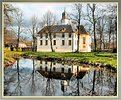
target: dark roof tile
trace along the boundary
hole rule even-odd
[[[50,32],[53,33],[63,33],[61,32],[68,33],[73,33],[75,31],[71,25],[56,25],[52,26],[46,26],[39,31],[38,34]],[[80,34],[87,34],[87,33],[83,25],[81,25],[79,26],[80,28]],[[78,26],[77,26],[77,27],[78,27]]]
[[[71,25],[55,25],[53,26],[47,26],[43,28],[43,29],[38,32],[38,34],[45,33],[48,31],[54,33],[63,33],[61,32],[69,33],[73,33],[74,32]]]

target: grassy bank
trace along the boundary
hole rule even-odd
[[[15,60],[15,58],[20,57],[24,57],[22,56],[27,57],[34,56],[38,58],[54,58],[63,60],[78,61],[86,62],[91,63],[98,63],[105,64],[109,64],[114,67],[118,66],[117,65],[117,55],[114,53],[107,53],[101,52],[97,53],[99,52],[82,53],[65,53],[49,52],[18,52],[14,51],[4,50],[4,62],[5,66],[9,64],[10,62],[14,62]]]
[[[77,61],[79,61],[93,63],[94,63],[109,64],[114,67],[118,66],[117,65],[117,55],[113,53],[109,53],[99,52],[100,53],[96,52],[84,53],[64,53],[50,52],[25,52],[24,55],[27,56],[29,55],[38,57],[39,58],[54,58],[66,60]]]
[[[16,58],[18,58],[22,56],[23,52],[21,52],[11,51],[6,48],[4,50],[4,66],[8,66],[13,64],[14,63]]]

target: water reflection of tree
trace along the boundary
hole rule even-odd
[[[106,68],[102,67],[104,68],[99,68],[95,69],[95,67],[93,71],[92,70],[88,73],[88,77],[87,77],[89,81],[88,80],[88,84],[90,88],[86,89],[85,88],[85,93],[88,93],[88,95],[97,95],[101,96],[105,95],[109,96],[107,95],[115,95],[116,93],[117,87],[116,76],[113,77],[111,74],[112,74],[112,72]],[[86,85],[82,88],[84,89],[86,86]],[[91,78],[91,74],[93,75]],[[89,85],[90,84],[92,85]]]
[[[81,85],[80,82],[81,80],[79,76],[75,76],[75,78],[74,82],[72,82],[71,90],[72,88],[72,93],[71,93],[68,95],[80,96],[80,86],[83,86],[81,82]],[[77,66],[77,73],[79,73],[79,66]]]
[[[45,86],[46,85],[44,90],[41,91],[43,91],[43,95],[48,96],[56,95],[55,94],[55,86],[54,88],[55,83],[53,79],[52,78],[52,63],[51,61],[50,68],[50,69],[47,74],[48,74],[48,78],[47,78],[46,82]]]
[[[31,86],[31,91],[33,96],[35,92],[35,60],[33,58],[33,67],[31,77],[32,77],[31,82],[32,80]]]
[[[17,81],[14,86],[15,86],[15,88],[13,92],[12,91],[11,95],[21,95],[19,96],[23,95],[23,92],[24,94],[26,90],[24,90],[28,88],[26,87],[30,85],[29,89],[31,90],[31,95],[34,95],[35,94],[35,90],[36,92],[37,90],[35,82],[36,83],[35,81],[38,79],[35,79],[35,75],[36,71],[35,70],[35,64],[36,66],[34,58],[33,61],[32,59],[33,63],[32,72],[31,73],[27,73],[27,75],[25,72],[29,70],[22,68],[22,66],[20,67],[19,59],[16,59],[16,73],[14,75],[13,74],[11,78],[16,77],[17,79]],[[24,71],[24,74],[23,72]]]
[[[26,80],[26,84],[29,84],[30,92],[31,90],[31,95],[35,95],[35,91],[36,93],[38,89],[38,85],[37,82],[39,79],[39,77],[36,77],[37,73],[37,71],[35,69],[36,65],[35,58],[32,58],[32,64],[33,62],[32,66],[32,70],[30,75],[29,76]]]
[[[86,95],[90,96],[88,95],[93,96],[91,95],[97,96],[101,96],[116,95],[117,93],[117,80],[116,75],[113,75],[112,71],[108,69],[103,67],[104,68],[100,68],[100,67],[98,68],[93,68],[89,71],[87,72],[86,76],[87,77],[82,80],[77,78],[76,78],[72,85],[72,93],[70,93],[70,95],[74,95],[78,96],[81,95],[85,95],[86,97]]]
[[[16,75],[17,73],[17,79],[15,91],[11,94],[17,95],[20,95],[21,96],[23,92],[22,92],[21,79],[20,70],[19,63],[19,59],[15,60],[17,61],[16,67],[17,67],[16,71],[17,71]]]

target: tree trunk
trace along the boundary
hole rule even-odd
[[[53,46],[52,43],[52,35],[53,34],[49,33],[50,41],[51,51],[54,52]]]
[[[94,50],[96,53],[96,46],[97,48],[96,41],[96,27],[95,26],[96,22],[95,24],[94,12],[93,13],[93,25],[94,37]]]
[[[100,31],[100,50],[102,50],[102,33]]]
[[[96,70],[94,70],[93,78],[93,82],[92,95],[96,94],[95,93],[95,82]]]
[[[111,39],[110,41],[111,35],[111,31],[110,29],[109,36],[109,47],[108,47],[110,50],[110,45]]]
[[[113,33],[113,50],[115,47],[115,41],[114,37],[115,33]]]
[[[115,26],[115,31],[116,39],[115,44],[117,49],[117,19],[116,17]]]
[[[78,34],[77,45],[77,51],[75,52],[79,52],[79,45],[80,37],[79,39],[80,35],[80,29],[78,25]]]
[[[19,46],[20,34],[20,27],[18,27],[18,36],[17,40],[16,51],[18,51]]]

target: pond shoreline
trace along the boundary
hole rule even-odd
[[[42,60],[50,61],[59,63],[71,65],[73,64],[78,65],[76,64],[81,65],[83,65],[83,67],[88,66],[102,67],[107,67],[105,68],[111,69],[115,72],[117,72],[117,69],[109,64],[95,63],[91,62],[91,63],[88,61],[81,61],[77,59],[76,60],[72,59],[65,58],[53,57],[44,57],[29,55],[24,55],[23,58],[27,58],[31,59]]]
[[[30,56],[30,59],[29,57],[23,58],[16,58],[16,61],[14,65],[9,68],[5,68],[4,73],[4,96],[14,96],[18,95],[23,96],[37,96],[35,95],[41,96],[45,96],[43,95],[49,96],[63,96],[61,95],[68,96],[94,96],[116,96],[117,94],[117,73],[110,69],[92,66],[86,67],[88,66],[83,67],[82,65],[78,65],[72,64],[73,65],[68,65],[61,63],[43,60],[36,60],[38,59],[34,56]],[[50,59],[50,58],[47,60],[51,60],[55,61],[55,59]],[[66,90],[64,95],[64,90]],[[48,95],[48,93],[52,93],[50,94]]]
[[[77,53],[79,54],[75,53],[53,53],[37,52],[14,52],[8,51],[10,52],[5,52],[9,54],[9,56],[5,55],[7,56],[4,57],[8,59],[6,60],[5,58],[4,62],[4,67],[11,66],[16,60],[16,58],[22,58],[20,57],[27,58],[34,58],[40,60],[54,61],[63,63],[72,64],[79,64],[90,65],[98,67],[98,66],[105,67],[115,70],[117,70],[116,66],[112,66],[111,64],[107,64],[109,63],[105,61],[106,63],[97,62],[96,59],[95,55],[96,57],[98,53],[97,54],[92,52],[91,54],[90,52],[88,56],[88,54],[86,55],[82,53],[83,54]],[[108,58],[107,60],[108,62],[109,57],[110,59],[112,55],[109,56],[107,52],[104,57],[101,58],[104,59]],[[95,60],[95,61],[91,60],[84,59],[89,56],[90,58],[94,58]],[[114,60],[114,57],[113,58]]]

